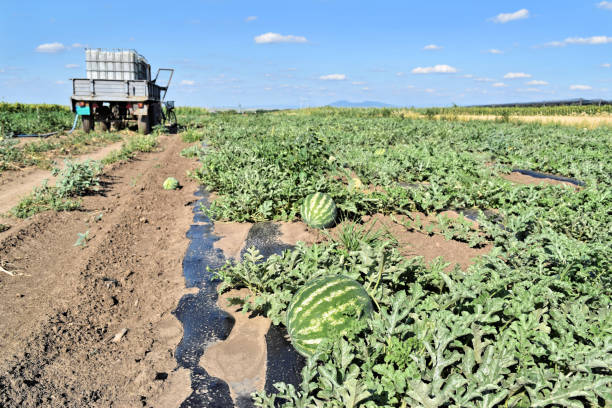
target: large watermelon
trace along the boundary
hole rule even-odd
[[[335,220],[337,211],[336,206],[332,198],[326,194],[317,192],[313,194],[308,195],[301,206],[301,213],[302,217],[307,224],[314,228],[326,228],[333,224],[334,220]]]
[[[370,298],[363,286],[353,279],[340,275],[312,279],[304,285],[294,296],[288,308],[286,325],[292,344],[299,353],[307,357],[312,356],[319,344],[325,339],[333,339],[346,333],[355,322],[369,317],[373,309]]]

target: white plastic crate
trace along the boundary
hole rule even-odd
[[[85,49],[87,77],[92,79],[145,80],[150,80],[150,66],[145,58],[134,50],[114,50],[92,49]]]

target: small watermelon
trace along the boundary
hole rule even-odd
[[[304,221],[310,226],[314,228],[325,228],[330,226],[335,220],[337,212],[336,206],[332,198],[326,194],[317,192],[306,197],[301,207],[301,215]]]
[[[288,308],[286,325],[292,344],[299,353],[307,357],[312,356],[321,342],[326,339],[332,340],[348,332],[356,322],[368,319],[373,309],[370,298],[363,286],[353,279],[340,275],[317,278],[306,283],[294,296]]]
[[[348,190],[352,192],[353,191],[357,190],[361,190],[363,188],[363,184],[359,178],[357,177],[353,177],[349,182],[348,186]]]
[[[178,188],[179,186],[178,180],[177,179],[173,177],[168,177],[163,183],[163,188],[166,190],[173,190]]]

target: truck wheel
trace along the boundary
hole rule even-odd
[[[85,133],[89,133],[93,128],[93,119],[91,115],[83,115],[82,117],[81,115],[82,124],[82,128]]]
[[[99,130],[105,132],[109,130],[109,125],[108,121],[101,120],[103,121],[98,121],[96,122],[96,126],[98,129]]]
[[[102,106],[100,109],[98,117],[97,126],[100,131],[104,131],[105,132],[109,130],[110,125],[111,111],[109,107],[107,106]]]
[[[144,134],[149,134],[151,130],[150,118],[149,115],[139,115],[138,118],[138,132]]]

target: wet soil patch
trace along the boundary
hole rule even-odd
[[[545,173],[543,173],[529,170],[515,169],[509,174],[505,175],[501,175],[501,177],[509,181],[520,184],[525,184],[536,185],[540,184],[559,185],[565,185],[577,188],[587,185],[582,181],[567,177]]]
[[[208,204],[206,191],[201,191],[196,194],[203,197],[195,203],[194,220],[199,225],[192,225],[187,233],[187,237],[191,240],[183,261],[183,269],[187,287],[200,289],[197,293],[183,296],[177,308],[173,313],[183,325],[183,338],[177,347],[175,356],[179,366],[190,370],[192,392],[180,407],[195,407],[199,406],[216,407],[227,407],[233,405],[228,385],[223,381],[208,374],[199,364],[200,359],[207,347],[217,341],[226,339],[235,323],[230,315],[216,306],[217,297],[216,284],[209,269],[219,269],[226,261],[221,251],[212,246],[218,238],[212,235],[213,223],[200,210],[200,206]]]
[[[201,207],[209,204],[210,194],[202,189],[198,194],[201,198],[194,205],[194,223],[186,234],[191,241],[184,257],[183,264],[186,286],[198,289],[197,293],[187,294],[181,299],[177,308],[173,313],[183,325],[184,335],[175,352],[176,360],[179,366],[190,371],[192,393],[182,402],[181,407],[205,406],[209,407],[252,406],[250,393],[262,388],[276,393],[271,384],[281,381],[298,385],[303,361],[286,339],[284,329],[272,326],[268,331],[269,321],[254,322],[247,319],[265,318],[258,316],[242,316],[236,307],[222,303],[225,299],[219,299],[213,271],[223,266],[228,258],[241,258],[248,248],[255,247],[265,259],[274,254],[280,254],[294,245],[284,243],[280,225],[270,222],[242,226],[233,232],[226,224],[221,223],[220,232],[215,231],[215,224],[201,211]],[[285,227],[282,232],[300,230],[299,226]],[[250,347],[252,351],[240,357]]]
[[[284,250],[292,249],[293,246],[281,242],[280,238],[281,234],[279,226],[272,222],[266,222],[262,223],[254,224],[249,231],[244,247],[241,253],[241,258],[247,250],[252,247],[255,247],[263,257],[263,260],[274,254],[280,255]]]

